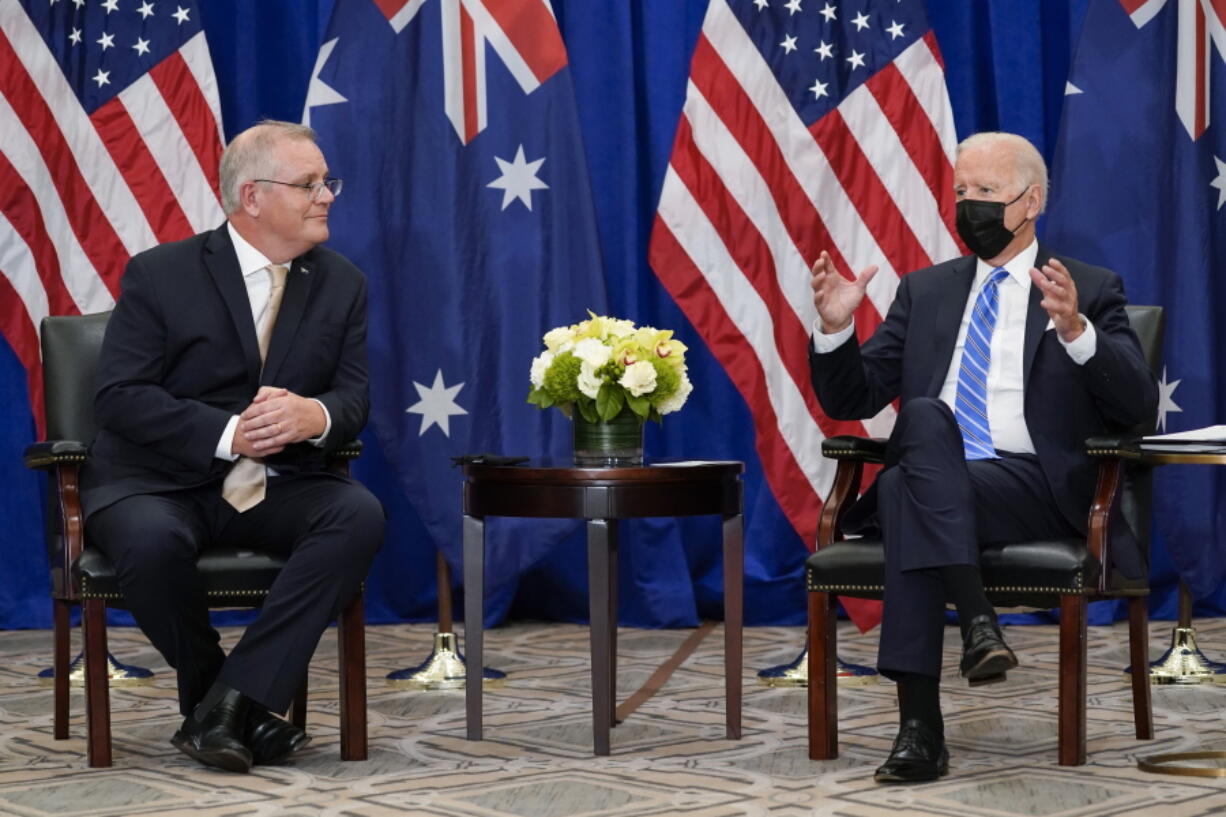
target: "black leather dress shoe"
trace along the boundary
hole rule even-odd
[[[909,719],[902,724],[889,756],[883,765],[877,769],[873,779],[878,782],[921,782],[935,780],[948,773],[948,755],[943,736],[932,729],[918,719]]]
[[[243,741],[244,730],[246,726],[249,701],[242,693],[220,684],[215,684],[196,708],[185,720],[181,729],[171,738],[172,745],[202,763],[229,771],[241,773],[249,772],[252,765],[252,754]]]
[[[1005,680],[1005,673],[1018,665],[1017,657],[1004,641],[1003,635],[995,618],[986,614],[972,618],[964,637],[964,650],[960,668],[961,673],[972,686]]]
[[[310,743],[311,737],[300,728],[258,705],[253,705],[249,708],[245,734],[245,743],[249,747],[255,765],[273,765],[281,762]]]

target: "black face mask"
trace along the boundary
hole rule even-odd
[[[1020,229],[1029,219],[1025,219],[1012,231],[1004,225],[1005,208],[1019,200],[1029,189],[1029,185],[1019,196],[1007,203],[969,199],[964,199],[957,202],[956,209],[956,226],[958,234],[971,252],[985,260],[998,256],[1014,237],[1016,230]]]

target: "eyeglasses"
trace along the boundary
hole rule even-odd
[[[339,196],[343,188],[343,180],[338,178],[329,178],[319,181],[304,184],[285,182],[276,180],[259,178],[251,181],[271,183],[299,188],[308,191],[308,197],[311,202],[318,201],[322,194],[323,190],[327,189],[335,199]]]

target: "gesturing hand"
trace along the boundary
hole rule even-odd
[[[1081,335],[1085,328],[1083,320],[1079,313],[1076,287],[1067,269],[1058,259],[1053,258],[1040,269],[1032,268],[1030,274],[1033,282],[1041,291],[1043,295],[1040,305],[1047,311],[1057,333],[1064,342],[1071,342]]]
[[[828,335],[842,330],[850,324],[855,310],[863,300],[867,286],[879,269],[875,264],[862,270],[854,281],[849,281],[839,273],[826,251],[822,251],[812,269],[811,287],[814,294],[814,303],[822,325],[822,331]]]

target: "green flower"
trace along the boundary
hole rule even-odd
[[[552,363],[546,371],[544,377],[543,388],[556,403],[571,403],[583,396],[578,387],[578,378],[581,366],[581,361],[568,351],[557,355]]]

